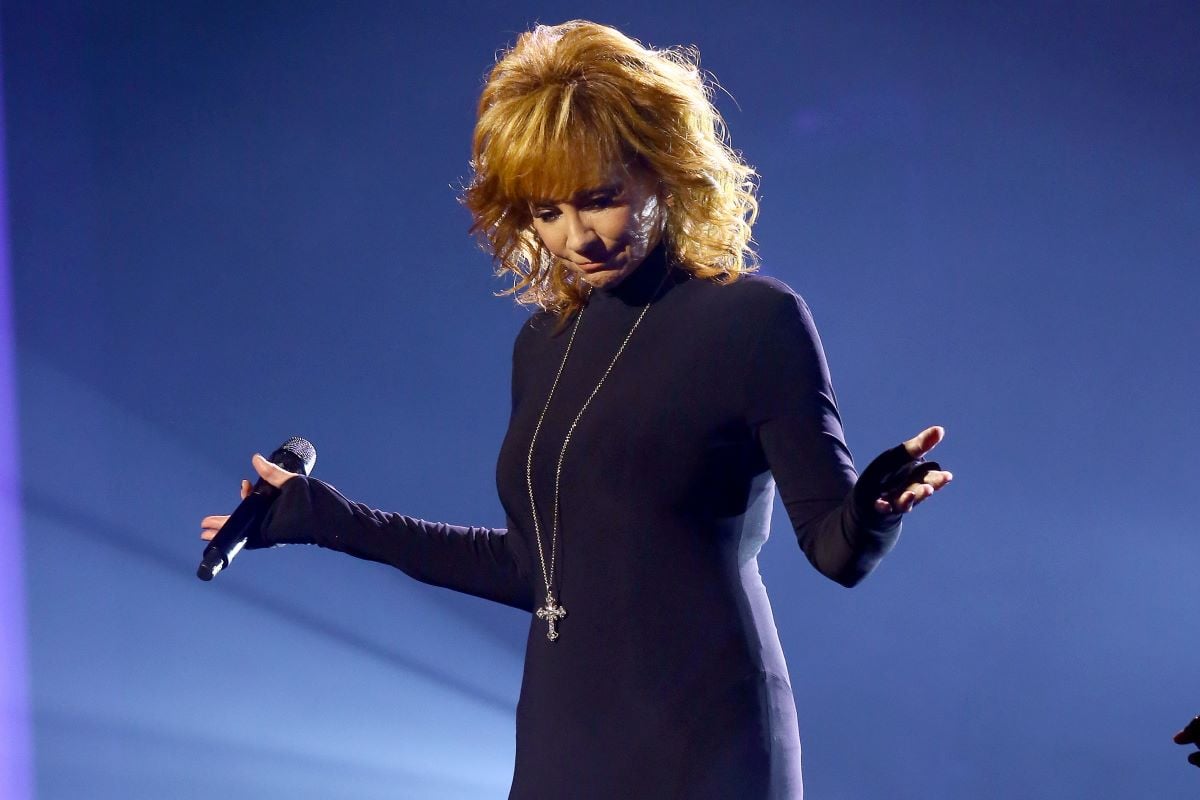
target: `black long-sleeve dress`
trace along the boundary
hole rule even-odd
[[[800,743],[790,680],[756,557],[767,535],[777,485],[803,552],[821,573],[847,586],[860,581],[895,543],[901,516],[876,514],[869,503],[884,487],[858,485],[817,330],[804,300],[776,279],[753,274],[724,285],[673,269],[661,246],[613,290],[594,290],[582,314],[557,336],[550,314],[535,314],[521,329],[513,349],[512,418],[498,458],[497,483],[508,524],[505,530],[432,523],[354,503],[323,482],[299,476],[286,483],[264,526],[262,545],[304,541],[395,566],[414,578],[533,612],[546,598],[526,483],[526,460],[532,436],[575,324],[579,330],[538,436],[531,476],[548,567],[556,464],[565,434],[648,300],[649,309],[574,432],[562,464],[554,595],[567,612],[555,641],[547,639],[547,623],[531,614],[522,687],[516,714],[516,761],[510,800],[649,798],[733,798],[759,800],[802,797]],[[888,452],[901,463],[911,461],[899,446]]]

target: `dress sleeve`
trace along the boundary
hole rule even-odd
[[[869,573],[898,540],[902,514],[881,514],[873,509],[872,487],[856,486],[858,475],[845,439],[827,362],[810,310],[802,298],[782,285],[756,323],[763,327],[748,359],[747,394],[747,423],[773,475],[802,551],[820,573],[845,586],[854,586]]]
[[[376,510],[350,500],[328,484],[313,478],[298,475],[286,481],[263,523],[259,547],[299,543],[312,544],[396,567],[415,579],[529,611],[535,606],[530,585],[515,556],[506,530],[429,522],[395,513]]]

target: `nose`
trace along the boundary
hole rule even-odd
[[[584,221],[583,217],[574,208],[563,215],[567,228],[567,234],[566,245],[569,250],[589,258],[593,256],[596,245],[599,240],[592,226]]]

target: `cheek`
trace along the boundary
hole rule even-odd
[[[607,210],[595,223],[595,230],[608,245],[625,245],[636,239],[638,225],[636,216],[630,208],[626,206]]]
[[[561,255],[563,247],[562,236],[558,234],[556,226],[552,225],[534,223],[533,228],[535,233],[546,249],[556,256]]]

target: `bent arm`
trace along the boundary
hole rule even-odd
[[[807,460],[815,451],[795,446],[798,439],[784,432],[786,424],[768,424],[759,429],[758,438],[773,474],[800,547],[811,564],[822,574],[844,586],[851,587],[862,581],[894,546],[901,532],[901,514],[883,514],[863,507],[861,499],[871,493],[857,479],[848,450],[844,451],[849,466],[820,466]],[[834,452],[842,448],[831,443],[826,448]]]
[[[291,478],[283,486],[262,526],[262,546],[299,543],[312,544],[395,567],[419,581],[473,595],[531,612],[534,606],[531,586],[520,567],[506,529],[467,527],[425,521],[391,512],[379,511],[349,500],[331,486],[319,480],[301,475]]]
[[[895,545],[901,530],[901,514],[881,514],[872,508],[876,487],[858,485],[859,478],[843,433],[842,424],[824,352],[810,311],[800,296],[790,292],[776,298],[760,339],[749,360],[748,393],[748,422],[775,480],[799,544],[810,563],[825,576],[847,587],[858,584]]]

